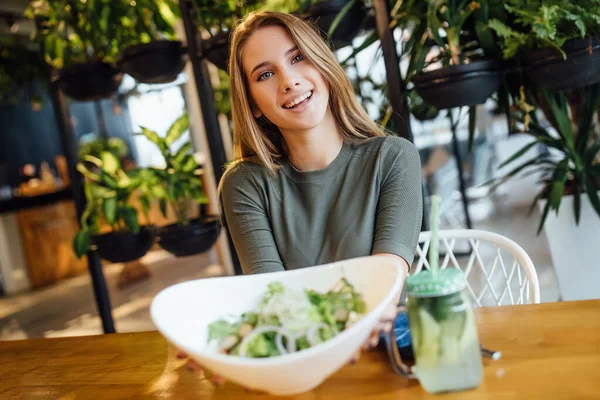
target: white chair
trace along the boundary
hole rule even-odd
[[[439,230],[439,240],[440,268],[456,267],[462,270],[467,278],[467,289],[472,297],[473,305],[477,307],[536,303],[540,303],[540,292],[538,278],[533,264],[527,253],[515,242],[499,234],[486,231],[470,229],[455,229],[453,230]],[[411,269],[411,274],[417,273],[424,268],[429,268],[429,263],[427,257],[431,239],[431,232],[421,232],[419,238],[419,243],[416,256]],[[454,254],[456,244],[462,241],[471,248],[465,254]]]

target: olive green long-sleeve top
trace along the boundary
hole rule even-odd
[[[418,152],[413,144],[402,138],[389,136],[375,138],[361,144],[345,143],[336,158],[323,170],[305,172],[299,171],[287,160],[283,161],[282,166],[273,176],[265,167],[250,161],[239,162],[224,176],[221,195],[227,224],[244,273],[260,273],[294,269],[379,253],[393,253],[403,258],[411,265],[421,227],[422,209],[421,166]]]

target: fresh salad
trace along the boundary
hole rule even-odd
[[[366,305],[362,297],[346,279],[342,280],[326,293],[320,293],[314,290],[296,291],[284,286],[279,282],[270,283],[256,310],[242,314],[241,317],[230,320],[222,319],[209,324],[208,343],[217,347],[219,352],[245,357],[272,357],[300,351],[326,341],[356,322],[366,310]]]

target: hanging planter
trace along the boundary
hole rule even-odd
[[[352,41],[361,31],[366,14],[361,1],[357,0],[325,0],[313,3],[308,11],[309,19],[315,22],[316,24],[323,32],[328,33],[339,13],[351,2],[353,3],[339,22],[333,32],[331,39],[337,49],[350,45]]]
[[[529,69],[528,74],[531,80],[540,86],[551,91],[558,91],[574,89],[600,82],[600,36],[591,36],[585,38],[568,40],[562,47],[567,59],[555,48],[544,48],[531,51],[525,57],[525,62]]]
[[[127,48],[122,52],[118,64],[121,71],[130,75],[138,81],[143,83],[152,84],[168,83],[176,80],[186,64],[183,56],[184,52],[181,41],[158,40],[147,43],[134,45]]]
[[[109,63],[103,62],[91,62],[87,63],[79,63],[70,65],[58,71],[58,75],[57,79],[60,89],[70,97],[78,101],[93,101],[111,97],[116,93],[122,81],[123,75]]]
[[[218,34],[208,39],[202,41],[202,55],[220,69],[227,71],[227,67],[229,56],[230,32],[226,31]]]
[[[145,255],[150,249],[154,243],[155,237],[154,228],[150,226],[140,228],[139,232],[135,233],[129,231],[117,232],[111,232],[101,235],[93,237],[92,240],[100,257],[112,263],[123,263],[133,261],[138,259]]]
[[[187,226],[183,226],[178,223],[159,228],[158,234],[160,247],[178,257],[188,256],[201,253],[210,249],[218,239],[220,232],[220,222],[218,217],[207,217],[205,218],[198,218],[190,221]]]
[[[413,77],[412,81],[418,94],[429,104],[439,109],[446,109],[464,106],[472,106],[484,103],[498,88],[502,81],[503,74],[501,63],[493,60],[487,61],[478,61],[467,64],[456,65],[418,74]]]

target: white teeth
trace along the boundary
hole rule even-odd
[[[285,108],[291,108],[301,102],[308,98],[312,95],[312,91],[310,91],[305,94],[284,105]]]

